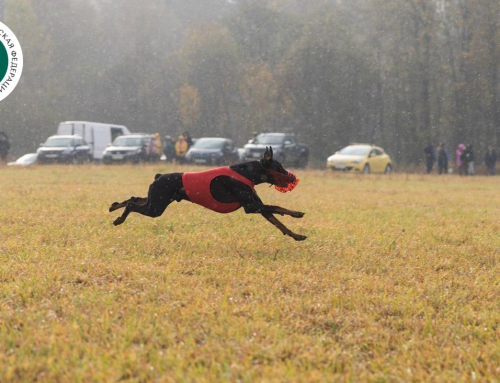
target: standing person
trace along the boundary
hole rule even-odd
[[[187,143],[189,149],[193,144],[193,141],[191,137],[189,132],[187,131],[183,133],[183,135]]]
[[[430,174],[432,171],[432,167],[433,169],[435,151],[433,143],[430,141],[428,145],[424,150],[426,163],[427,174]]]
[[[175,145],[176,160],[180,163],[184,163],[185,161],[185,157],[189,147],[186,139],[184,135],[180,135]]]
[[[493,147],[494,146],[489,146],[488,150],[485,155],[485,162],[487,169],[487,171],[489,175],[495,175],[495,170],[497,158],[497,154]]]
[[[455,155],[456,153],[456,162],[457,170],[460,175],[464,175],[464,171],[463,164],[461,157],[463,152],[466,148],[464,144],[462,143],[458,145]]]
[[[175,141],[170,135],[166,135],[165,138],[163,148],[163,153],[164,153],[166,157],[166,161],[172,162],[175,158],[176,156],[175,145]]]
[[[473,176],[475,173],[474,163],[475,157],[472,144],[468,144],[470,145],[467,145],[467,149],[468,153],[467,152],[468,162],[468,175]]]
[[[438,156],[437,154],[438,160],[438,173],[441,174],[447,174],[448,172],[448,162],[449,158],[448,157],[448,153],[444,143],[441,143],[438,148]]]
[[[162,153],[162,140],[160,135],[157,131],[157,133],[155,133],[156,143],[156,152],[159,159]]]
[[[462,165],[464,168],[464,174],[470,176],[474,175],[474,156],[473,147],[470,143],[469,145],[466,145],[466,148],[461,155]]]
[[[3,132],[0,132],[0,162],[6,162],[9,153],[10,147],[10,143],[7,134]]]

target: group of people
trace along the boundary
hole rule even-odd
[[[438,174],[445,174],[449,172],[449,155],[446,147],[444,143],[440,143],[436,148],[431,141],[429,144],[424,150],[426,162],[426,169],[428,174],[432,172],[435,163],[437,164]],[[460,143],[455,152],[455,162],[458,174],[462,175],[471,176],[475,174],[475,170],[474,166],[475,160],[475,156],[472,144],[466,144]],[[497,159],[497,154],[494,148],[491,145],[486,152],[484,161],[489,175],[495,175],[495,171]]]
[[[174,161],[181,163],[185,162],[185,157],[189,149],[193,144],[193,140],[187,131],[183,133],[176,139],[169,135],[165,136],[163,151],[166,157],[167,161]]]

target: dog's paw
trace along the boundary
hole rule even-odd
[[[302,218],[305,214],[306,213],[300,212],[293,212],[293,214],[291,216],[295,218]]]
[[[293,234],[295,235],[292,235],[292,238],[297,241],[303,241],[308,238],[307,237],[307,236],[297,234]]]
[[[125,218],[124,218],[120,216],[121,217],[119,217],[116,219],[115,220],[113,223],[115,226],[121,225],[125,220]]]
[[[108,210],[110,211],[108,212],[114,212],[112,211],[116,210],[116,206],[120,203],[116,202],[113,202],[115,203],[112,203]]]

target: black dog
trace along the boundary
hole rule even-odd
[[[273,160],[272,148],[266,150],[264,157],[260,160],[211,170],[203,172],[187,173],[157,174],[154,181],[150,186],[147,198],[133,197],[121,203],[114,202],[109,209],[110,213],[125,206],[123,214],[113,222],[115,226],[123,223],[131,211],[155,218],[162,215],[164,211],[171,202],[186,200],[196,203],[220,213],[228,213],[243,207],[247,214],[254,213],[260,214],[275,226],[285,235],[289,236],[298,241],[306,240],[306,236],[295,234],[279,221],[273,214],[286,215],[301,219],[305,213],[290,210],[276,206],[265,205],[258,196],[253,186],[266,182],[271,184],[281,191],[293,189],[298,182],[294,175],[286,171],[278,161]]]

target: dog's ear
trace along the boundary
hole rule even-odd
[[[266,150],[264,154],[264,160],[269,162],[273,160],[273,152],[272,147],[266,147]]]

